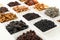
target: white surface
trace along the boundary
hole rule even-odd
[[[27,23],[30,27],[31,31],[33,29],[37,34],[38,35],[44,39],[45,40],[60,40],[60,23],[59,23],[55,20],[60,19],[60,16],[57,17],[52,19],[53,18],[51,18],[47,16],[42,12],[40,12],[36,10],[33,9],[34,10],[31,10],[32,8],[30,10],[32,11],[29,11],[29,10],[26,12],[21,12],[24,14],[15,14],[17,15],[19,19],[16,20],[21,20],[21,19]],[[53,29],[43,33],[44,32],[42,32],[33,25],[30,24],[33,24],[41,19],[48,19],[54,21],[58,26],[57,27]],[[7,23],[0,24],[0,40],[17,40],[15,39],[19,36],[17,35],[20,35],[24,32],[26,32],[26,29],[25,31],[16,33],[17,34],[10,35],[7,31],[5,27],[9,22],[5,22]],[[35,12],[40,15],[41,16],[43,17],[32,20],[28,22],[27,20],[22,17],[22,15],[26,14],[27,13],[30,12]],[[43,3],[48,5],[49,6],[55,6],[60,9],[60,7],[59,2],[60,4],[59,0],[37,0],[41,3]],[[10,1],[12,0],[10,0],[0,0],[0,2],[6,6],[5,4],[9,4],[6,2]],[[10,9],[7,5],[7,9],[8,7],[10,11],[15,13],[17,13],[13,11],[11,7]],[[15,1],[13,0],[11,1]],[[29,30],[28,28],[27,30]],[[2,3],[3,2],[5,3]],[[24,4],[23,3],[23,5],[24,5]],[[37,11],[38,12],[36,12],[36,11]],[[32,26],[33,26],[33,27],[32,28]]]

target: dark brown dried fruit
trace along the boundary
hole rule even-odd
[[[34,25],[42,31],[44,32],[49,30],[57,26],[58,25],[54,25],[56,24],[52,21],[46,19],[42,20],[44,19],[41,20],[34,24]]]
[[[9,10],[5,7],[1,7],[0,9],[0,13],[3,13],[8,11]]]
[[[16,1],[15,2],[11,2],[7,5],[11,7],[19,5],[21,5]]]
[[[22,33],[24,34],[20,36],[16,39],[19,40],[44,40],[38,36],[37,36],[35,32],[30,30],[31,31],[26,32],[28,33]]]
[[[27,26],[26,23],[25,24],[22,20],[20,21],[13,21],[9,23],[6,27],[6,28],[10,34],[12,34],[20,31],[28,28],[28,24]]]
[[[37,18],[40,17],[38,14],[33,13],[29,13],[25,15],[22,16],[25,18],[29,21]]]
[[[26,3],[24,4],[30,5],[28,6],[34,5],[39,2],[36,1],[38,0],[28,0],[24,2]]]

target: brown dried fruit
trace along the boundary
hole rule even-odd
[[[39,2],[36,1],[38,0],[28,0],[24,2],[26,3],[24,4],[30,5],[28,6],[34,5]]]
[[[2,23],[7,21],[12,20],[17,18],[15,14],[9,13],[5,14],[1,13],[3,14],[0,14],[0,22]]]
[[[15,40],[44,40],[38,36],[37,36],[35,32],[30,30],[31,31],[26,32],[28,33],[22,33],[24,34],[20,36]]]
[[[16,6],[12,8],[18,13],[21,12],[29,10],[28,9],[28,7],[22,6]]]
[[[40,11],[42,10],[46,10],[44,9],[48,8],[48,6],[44,4],[37,3],[37,5],[36,3],[34,8]]]

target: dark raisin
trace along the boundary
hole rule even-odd
[[[34,24],[34,25],[42,31],[44,32],[57,26],[56,24],[55,26],[55,23],[49,20],[46,19],[42,20],[44,19],[41,20]]]
[[[25,15],[22,16],[25,18],[29,21],[37,18],[40,17],[38,14],[33,13],[29,13]]]

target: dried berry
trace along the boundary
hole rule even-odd
[[[37,36],[35,32],[30,30],[31,31],[26,32],[28,33],[22,33],[24,34],[20,36],[16,39],[19,40],[44,40],[38,36]]]
[[[15,2],[11,2],[7,5],[11,7],[19,5],[21,5],[16,1]]]
[[[22,21],[13,21],[9,23],[6,27],[6,28],[10,34],[16,33],[17,32],[28,28],[28,25],[25,25],[27,24]]]
[[[43,19],[45,20],[41,20],[34,24],[34,25],[42,31],[44,32],[57,26],[56,24],[55,26],[55,23],[49,20]]]
[[[3,13],[8,11],[9,10],[5,7],[0,7],[0,13]]]
[[[38,14],[33,13],[29,13],[25,15],[22,16],[25,18],[29,21],[37,18],[40,17]]]
[[[59,15],[59,9],[55,7],[50,7],[46,9],[45,14],[53,18]]]

